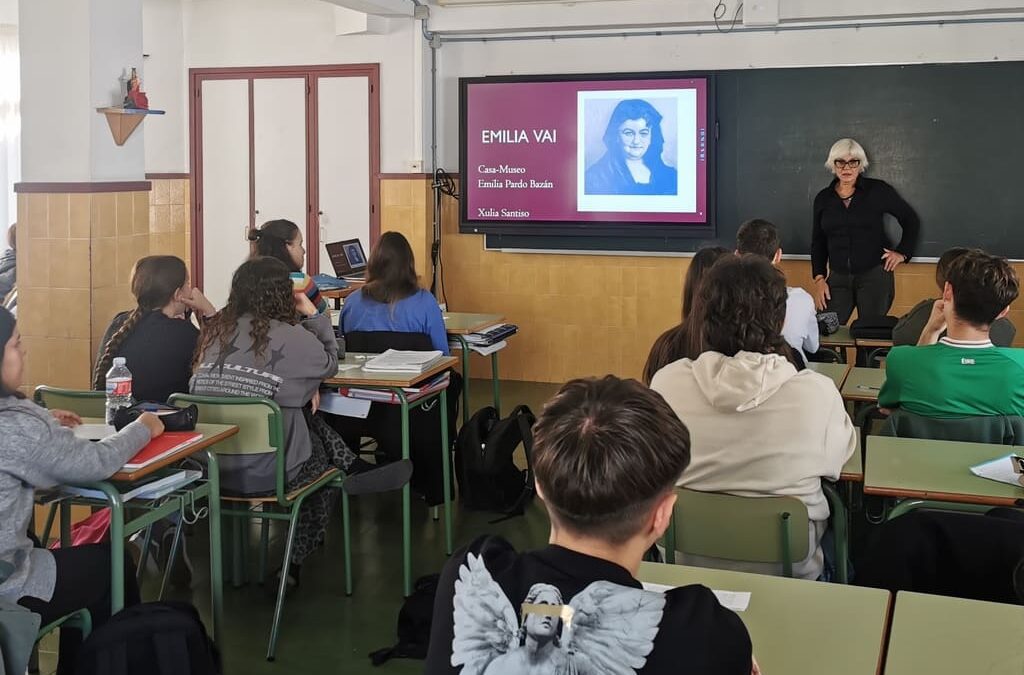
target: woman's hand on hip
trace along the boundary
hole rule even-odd
[[[824,277],[819,277],[815,279],[812,291],[815,306],[817,311],[822,311],[827,307],[827,302],[831,299],[830,290],[827,281]]]
[[[884,253],[881,257],[885,271],[890,272],[894,271],[896,267],[906,261],[906,256],[901,253],[888,249],[883,249]]]

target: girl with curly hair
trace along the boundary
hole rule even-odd
[[[242,264],[233,276],[228,302],[218,315],[205,323],[200,335],[191,384],[192,394],[267,398],[273,400],[282,408],[288,492],[308,484],[334,466],[350,475],[345,489],[351,494],[400,488],[411,476],[411,463],[404,461],[377,467],[358,458],[315,411],[320,383],[338,372],[337,342],[328,316],[320,313],[305,294],[294,291],[287,266],[272,257],[256,257]],[[226,494],[261,496],[275,493],[276,460],[273,454],[224,455],[220,462],[222,491]],[[302,561],[323,543],[329,514],[337,496],[337,489],[320,490],[303,503],[291,558],[290,581],[297,584]]]
[[[133,376],[133,392],[136,400],[164,402],[172,393],[188,391],[191,364],[199,333],[190,319],[190,313],[195,312],[202,321],[214,315],[217,311],[199,289],[192,287],[184,261],[174,256],[158,255],[141,258],[136,263],[131,274],[131,289],[138,306],[114,317],[102,340],[93,374],[93,389],[105,389],[105,377],[115,357],[124,357]]]
[[[830,511],[820,481],[838,479],[842,467],[856,448],[857,435],[837,389],[830,379],[811,370],[797,371],[796,358],[780,333],[786,314],[787,289],[784,276],[765,257],[751,254],[724,257],[711,268],[698,288],[692,313],[687,318],[690,357],[666,365],[653,376],[650,387],[661,394],[689,429],[693,440],[690,462],[677,484],[691,489],[754,496],[788,495],[805,503],[809,518],[809,556],[793,566],[795,575],[811,579],[827,577],[822,542]],[[684,556],[685,564],[734,568],[769,574],[780,574],[779,565],[743,564],[717,559],[697,560]]]

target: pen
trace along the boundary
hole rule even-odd
[[[880,386],[861,385],[857,385],[858,390],[863,390],[876,391],[880,390]]]

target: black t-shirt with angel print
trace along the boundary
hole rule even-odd
[[[709,589],[695,584],[662,593],[647,591],[622,566],[554,545],[535,551],[519,553],[502,537],[481,537],[451,557],[442,573],[435,603],[425,675],[749,675],[751,671],[751,642],[745,627],[735,613],[722,607]]]

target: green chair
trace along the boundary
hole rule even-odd
[[[183,407],[194,404],[199,408],[199,417],[204,423],[231,424],[238,426],[239,433],[213,446],[218,455],[241,455],[276,454],[275,495],[263,497],[222,496],[222,515],[233,517],[234,579],[239,585],[249,520],[255,518],[260,520],[262,538],[259,563],[260,581],[264,578],[270,520],[288,521],[288,533],[267,654],[267,661],[274,661],[284,599],[287,591],[287,579],[299,511],[305,499],[315,492],[326,487],[340,487],[344,475],[340,470],[330,469],[307,485],[291,491],[286,490],[286,451],[281,410],[277,403],[268,399],[232,397],[213,397],[174,393],[168,401],[172,405]],[[348,497],[342,489],[344,550],[346,567],[346,593],[351,594],[351,565]]]

